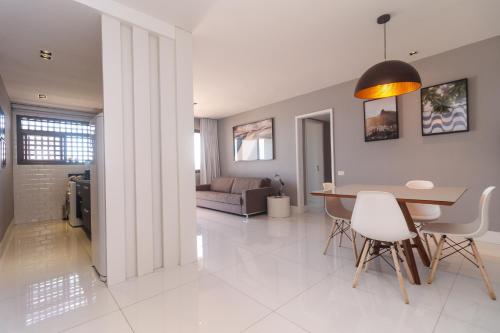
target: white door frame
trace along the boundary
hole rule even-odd
[[[332,181],[335,182],[335,161],[334,148],[333,109],[328,109],[301,115],[295,117],[295,127],[296,149],[296,167],[297,189],[297,212],[301,213],[305,211],[304,198],[304,160],[303,147],[304,143],[303,132],[303,119],[312,118],[316,116],[328,114],[330,118],[330,136],[331,158],[331,169]]]

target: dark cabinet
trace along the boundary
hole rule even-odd
[[[91,237],[91,216],[90,181],[88,180],[81,180],[76,182],[77,202],[77,216],[81,219],[83,227],[86,233],[89,238]]]

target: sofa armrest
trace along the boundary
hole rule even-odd
[[[273,194],[273,187],[265,187],[263,188],[253,189],[247,190],[242,192],[242,202],[243,200],[242,213],[245,215],[252,214],[260,212],[267,212],[267,197]]]
[[[197,185],[196,187],[196,191],[210,191],[211,187],[210,186],[212,185],[208,184],[204,184],[202,185]]]

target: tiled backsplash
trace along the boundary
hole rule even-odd
[[[20,165],[14,164],[14,197],[15,219],[16,223],[22,223],[51,220],[62,218],[62,207],[65,201],[66,185],[68,173],[83,173],[86,167],[82,165]]]

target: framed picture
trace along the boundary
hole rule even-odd
[[[365,142],[395,139],[399,138],[397,100],[395,96],[386,98],[364,101],[364,128]]]
[[[427,87],[421,89],[421,106],[422,136],[462,132],[469,132],[468,101],[468,97],[467,78],[459,80]]]
[[[6,141],[6,133],[5,135],[6,129],[6,118],[4,113],[1,107],[0,108],[0,168],[4,168],[6,166],[7,162]]]
[[[234,161],[245,161],[268,160],[274,159],[274,137],[273,130],[274,124],[272,118],[236,126],[233,127],[233,139]]]

